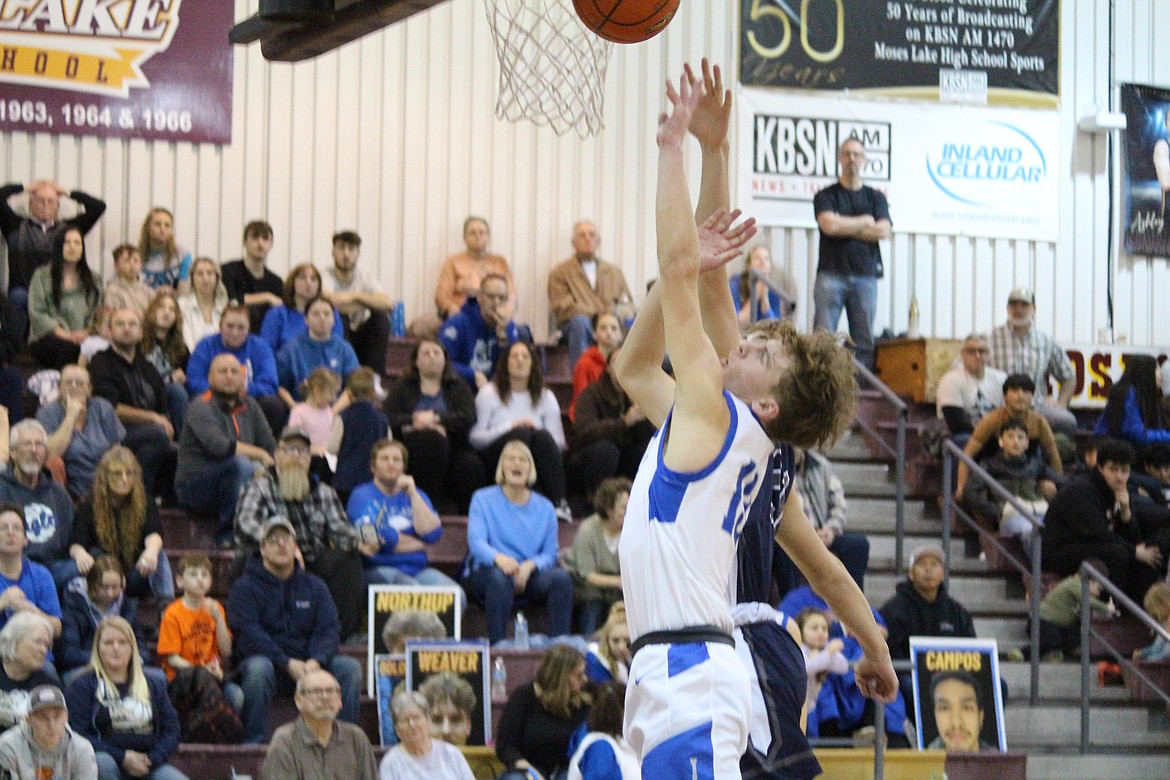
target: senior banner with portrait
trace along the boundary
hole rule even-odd
[[[968,752],[1007,751],[1007,744],[998,663],[997,642],[993,639],[954,639],[930,637],[910,637],[910,648],[918,749],[944,749],[950,752]]]
[[[855,137],[867,151],[862,180],[887,195],[895,231],[1053,242],[1058,239],[1060,115],[1054,111],[942,105],[926,110],[919,104],[833,98],[778,90],[741,89],[737,160],[739,189],[737,205],[765,225],[815,227],[812,200],[817,191],[838,180],[837,151],[842,142]]]
[[[843,0],[740,0],[740,81],[745,85],[801,88],[810,90],[863,91],[869,94],[933,100],[1056,107],[1058,103],[1060,0],[869,0],[860,3]]]
[[[1170,257],[1170,231],[1167,227],[1167,199],[1170,194],[1170,89],[1124,83],[1121,87],[1121,107],[1126,117],[1126,128],[1124,132],[1124,188],[1126,208],[1124,220],[1124,245],[1127,252],[1138,255]]]
[[[234,21],[234,0],[67,0],[0,0],[0,130],[223,144],[231,142],[233,52],[227,34]]]

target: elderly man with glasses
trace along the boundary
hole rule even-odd
[[[66,489],[54,481],[45,469],[48,454],[47,435],[41,423],[28,418],[11,427],[10,434],[11,463],[8,469],[0,473],[0,502],[11,503],[23,508],[28,545],[24,555],[49,569],[59,589],[79,574],[75,563],[68,553],[74,518],[73,503]]]
[[[989,365],[989,345],[981,334],[970,334],[963,342],[960,353],[960,359],[940,378],[937,391],[937,416],[945,421],[951,435],[961,439],[960,444],[964,443],[979,422],[986,414],[1003,405],[1002,385],[1006,378],[1004,372]]]
[[[341,637],[350,637],[361,629],[363,608],[366,602],[361,553],[371,555],[379,549],[379,541],[361,542],[354,526],[349,522],[343,505],[333,487],[314,480],[310,472],[310,442],[308,433],[299,427],[284,430],[275,452],[273,467],[259,474],[245,485],[237,504],[235,520],[236,537],[239,548],[246,556],[261,545],[265,524],[273,517],[285,518],[295,530],[297,542],[295,553],[298,563],[326,583],[339,612]]]
[[[306,701],[320,701],[318,697],[305,695],[304,689],[331,689],[337,685],[337,695],[328,697],[333,714],[353,724],[357,719],[362,676],[360,663],[340,653],[340,626],[334,601],[322,579],[305,571],[299,562],[298,533],[286,517],[272,514],[259,530],[259,554],[248,558],[243,574],[232,583],[226,607],[228,624],[234,634],[233,655],[244,694],[243,720],[246,743],[263,743],[267,732],[267,718],[273,695],[291,693],[296,683],[298,692],[297,703],[303,714]],[[316,673],[324,670],[333,674],[328,680]],[[333,777],[352,777],[349,772]]]

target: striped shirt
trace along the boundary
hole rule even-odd
[[[1061,347],[1049,336],[1032,327],[1021,337],[1017,337],[1011,325],[1005,324],[992,330],[988,341],[990,349],[989,364],[1009,374],[1026,374],[1032,378],[1036,386],[1033,402],[1035,406],[1040,406],[1050,393],[1048,381],[1049,376],[1059,384],[1071,380],[1075,374],[1073,364]]]

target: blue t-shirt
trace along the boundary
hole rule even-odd
[[[21,573],[17,580],[12,580],[0,573],[0,593],[12,586],[18,586],[30,601],[46,615],[60,619],[62,615],[56,588],[49,570],[44,566],[23,557]],[[4,627],[15,612],[11,607],[0,613],[0,630]],[[54,661],[51,650],[46,658],[50,662]]]
[[[373,525],[382,541],[381,549],[368,559],[371,565],[392,567],[409,576],[415,575],[429,564],[425,550],[400,553],[393,552],[402,534],[412,536],[427,544],[435,543],[442,534],[441,525],[426,535],[420,535],[415,531],[413,513],[410,498],[404,490],[392,495],[385,494],[373,481],[357,486],[351,495],[347,507],[347,514],[355,526]],[[433,511],[433,506],[428,496],[420,490],[419,495],[427,506]]]
[[[177,287],[178,282],[188,280],[191,266],[193,261],[191,253],[179,249],[179,263],[167,266],[164,253],[160,250],[150,252],[149,257],[144,259],[142,274],[142,280],[153,289],[157,289],[161,287]]]

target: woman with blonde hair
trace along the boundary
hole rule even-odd
[[[132,597],[152,594],[164,604],[174,599],[174,585],[168,558],[162,550],[163,543],[156,504],[146,494],[139,462],[128,448],[119,445],[111,448],[99,461],[90,493],[77,509],[70,539],[70,552],[83,576],[92,567],[95,556],[106,554],[117,558],[127,575],[126,593]]]
[[[522,441],[510,441],[503,447],[496,471],[496,485],[478,490],[473,494],[468,517],[468,539],[469,555],[464,574],[464,586],[467,592],[484,604],[487,615],[488,638],[493,643],[504,639],[506,624],[518,595],[527,603],[545,603],[549,632],[553,637],[570,633],[573,592],[572,581],[568,573],[557,565],[558,549],[557,517],[550,501],[531,489],[538,475],[531,451]]]
[[[123,780],[128,777],[146,777],[152,780],[186,780],[186,776],[166,763],[178,747],[180,736],[180,721],[167,693],[165,677],[145,674],[133,629],[124,618],[109,615],[97,627],[89,668],[69,685],[66,694],[70,725],[74,731],[89,740],[95,749],[100,780]]]
[[[209,257],[200,257],[193,262],[190,271],[191,285],[189,291],[179,296],[178,303],[183,325],[183,336],[188,350],[193,350],[202,338],[219,333],[219,323],[224,310],[228,303],[228,294],[222,282],[219,265]]]
[[[322,279],[319,271],[310,263],[303,263],[294,267],[285,278],[283,289],[283,305],[271,307],[264,316],[259,335],[270,347],[275,356],[286,342],[292,341],[307,330],[305,315],[308,304],[322,294]],[[345,338],[341,317],[334,311],[333,335],[339,338]]]
[[[496,755],[509,771],[521,773],[533,768],[544,778],[555,778],[568,767],[568,748],[572,736],[588,715],[590,696],[583,690],[586,680],[584,659],[577,650],[567,645],[554,645],[542,658],[535,680],[518,687],[509,698],[500,722],[496,743]]]
[[[613,681],[625,684],[628,680],[628,669],[631,659],[629,630],[627,624],[624,602],[619,601],[613,604],[606,621],[598,632],[597,641],[589,644],[586,655],[586,674],[591,682],[598,683]]]
[[[141,227],[138,249],[143,262],[142,275],[145,282],[154,289],[169,287],[181,294],[187,291],[193,254],[177,246],[174,236],[174,216],[167,208],[155,207],[148,213]]]
[[[184,326],[178,298],[172,289],[165,287],[159,290],[148,306],[142,320],[142,336],[140,347],[143,356],[156,370],[164,381],[168,407],[168,415],[175,430],[181,430],[189,398],[185,389],[187,365],[191,354],[184,335]]]

